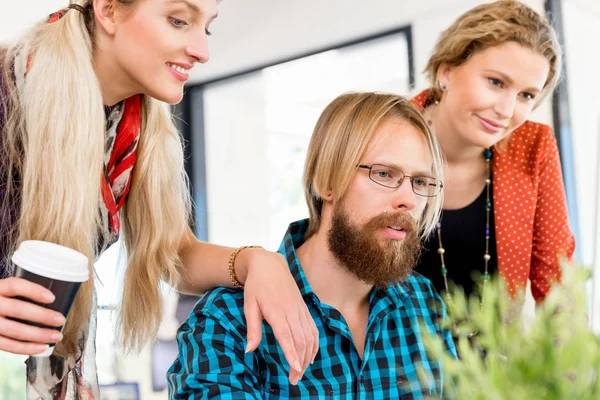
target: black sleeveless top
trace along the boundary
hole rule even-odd
[[[485,206],[486,200],[486,192],[485,188],[475,201],[462,209],[442,211],[441,229],[442,243],[445,250],[444,255],[450,292],[452,293],[452,282],[463,287],[465,294],[470,295],[477,286],[472,277],[473,271],[478,271],[483,275],[485,267],[484,259],[485,249],[485,238],[486,216]],[[438,252],[439,244],[436,230],[423,244],[423,251],[415,270],[429,279],[439,293],[445,291],[444,281],[441,272],[441,260]],[[491,276],[497,272],[497,259],[493,212],[493,206],[490,215],[490,236],[489,251],[491,258],[488,264],[488,271]]]

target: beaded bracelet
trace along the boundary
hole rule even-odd
[[[257,248],[264,249],[260,246],[254,245],[246,245],[248,246],[243,246],[236,249],[231,253],[228,264],[229,276],[234,288],[244,289],[244,285],[238,280],[236,274],[235,275],[234,263],[237,256],[242,250],[250,248]]]

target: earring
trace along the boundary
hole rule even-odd
[[[387,210],[384,210],[384,214],[388,213],[387,212]]]
[[[447,86],[446,85],[442,85],[442,90],[446,90]]]

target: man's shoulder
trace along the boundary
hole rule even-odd
[[[196,319],[208,317],[212,317],[222,325],[231,328],[237,328],[241,326],[245,327],[246,323],[244,315],[244,294],[243,290],[223,287],[219,287],[208,291],[198,300],[191,313]]]

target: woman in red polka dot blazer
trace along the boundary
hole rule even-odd
[[[484,280],[497,271],[506,282],[509,293],[514,295],[531,281],[532,294],[537,302],[543,301],[553,281],[560,281],[559,255],[572,256],[575,246],[567,215],[566,200],[557,145],[550,126],[526,120],[534,108],[554,89],[560,74],[561,51],[554,31],[546,19],[522,3],[510,1],[500,1],[474,7],[460,17],[441,35],[425,70],[431,82],[431,88],[419,94],[414,101],[423,107],[447,158],[444,209],[438,230],[427,242],[417,270],[432,280],[438,290],[446,290],[445,278],[463,287],[468,294],[473,290],[475,271],[479,271]]]

